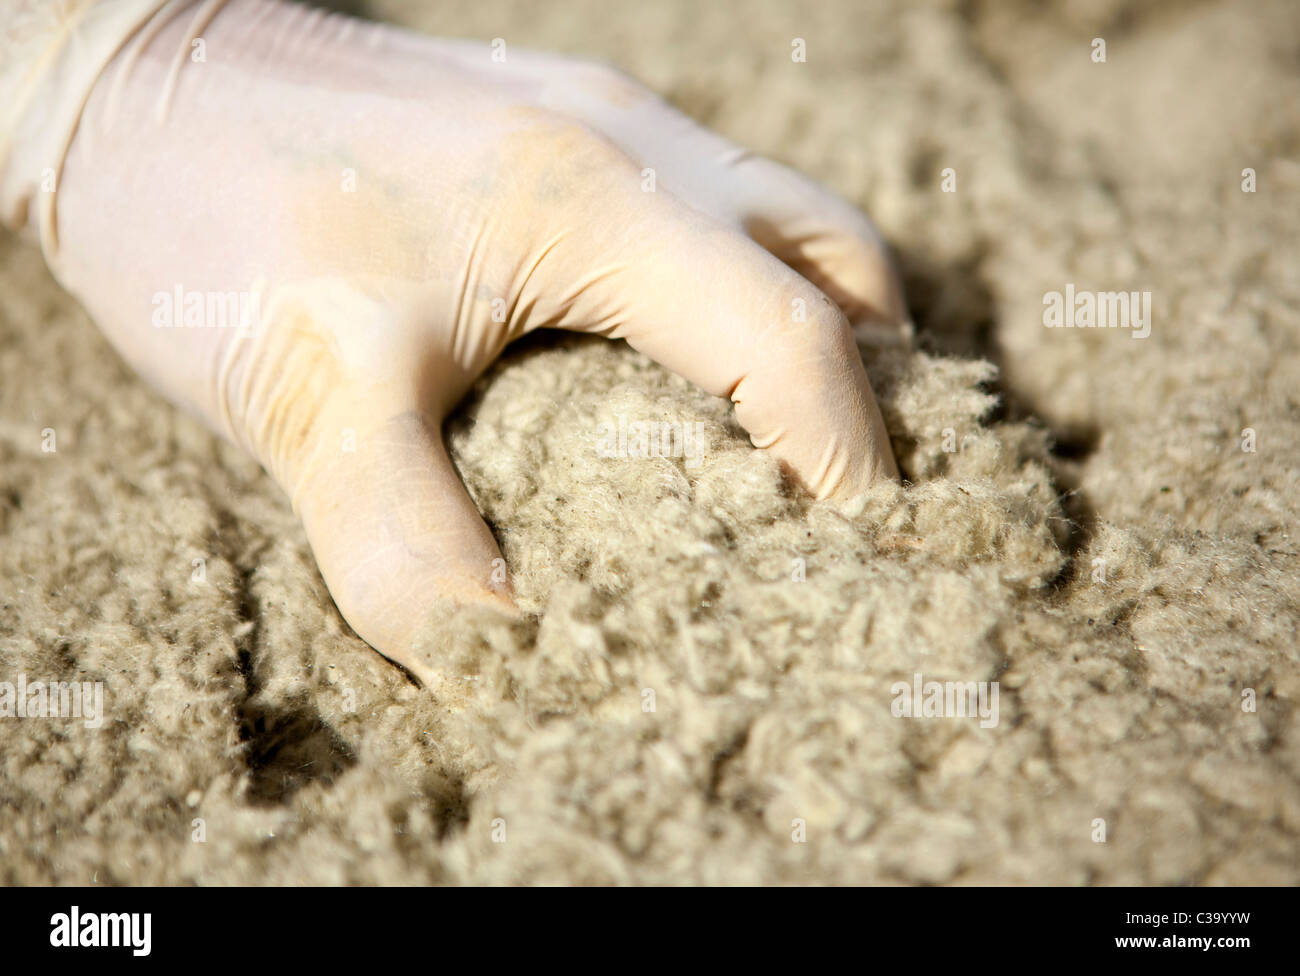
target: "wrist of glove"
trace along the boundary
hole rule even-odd
[[[57,253],[56,201],[64,160],[77,128],[86,101],[107,64],[167,4],[167,0],[8,0],[6,12],[0,13],[0,104],[5,105],[0,120],[0,219],[11,228],[25,229],[39,239],[51,264]]]

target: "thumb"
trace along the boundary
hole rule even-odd
[[[412,408],[375,424],[338,430],[339,448],[336,458],[317,462],[296,492],[296,505],[323,577],[340,612],[359,637],[430,684],[427,665],[414,654],[420,631],[432,606],[451,604],[485,604],[515,614],[500,550],[455,471],[436,422]]]
[[[242,418],[250,447],[291,496],[322,575],[343,618],[364,641],[429,684],[441,679],[415,652],[432,607],[455,605],[486,606],[517,617],[500,550],[455,470],[440,430],[439,400],[453,397],[469,380],[429,366],[429,350],[407,320],[414,313],[390,296],[316,282],[310,287],[282,290],[233,385],[245,392],[236,399],[232,413]]]

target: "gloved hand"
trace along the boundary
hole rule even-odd
[[[906,314],[896,277],[873,226],[850,206],[788,169],[749,154],[695,124],[634,82],[602,66],[508,48],[501,63],[487,44],[441,41],[273,0],[125,0],[55,4],[18,0],[4,22],[8,61],[0,71],[0,96],[10,108],[0,130],[0,203],[7,221],[39,235],[50,267],[142,377],[263,462],[299,511],[324,579],[344,617],[364,641],[423,676],[429,671],[410,651],[431,599],[489,602],[513,609],[508,587],[492,583],[497,546],[460,482],[444,446],[440,424],[507,343],[534,328],[554,327],[620,338],[712,394],[730,397],[755,446],[771,451],[817,497],[847,498],[898,471],[851,332],[850,320],[901,321]],[[242,324],[228,295],[246,302]]]

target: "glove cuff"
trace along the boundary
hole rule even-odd
[[[58,249],[55,207],[63,163],[92,89],[109,62],[148,22],[176,0],[6,0],[0,22],[0,220],[16,230],[32,226],[51,265]]]

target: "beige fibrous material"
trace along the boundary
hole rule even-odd
[[[1297,281],[1295,11],[1289,3],[1158,6],[1118,1],[1042,12],[1036,4],[914,4],[883,14],[848,3],[765,7],[738,23],[714,7],[623,6],[617,23],[593,2],[572,9],[373,4],[373,14],[437,34],[494,37],[503,17],[528,45],[613,59],[719,131],[813,174],[864,207],[899,249],[917,325],[915,339],[864,348],[907,486],[880,485],[852,509],[793,493],[769,456],[751,449],[728,408],[621,345],[577,337],[530,339],[484,377],[448,429],[453,457],[500,541],[527,622],[468,611],[430,619],[424,653],[449,664],[445,686],[422,692],[351,634],[336,614],[285,498],[256,465],[148,392],[47,275],[37,250],[5,238],[0,327],[0,676],[105,682],[104,726],[0,718],[0,878],[9,883],[811,882],[1292,883],[1300,879],[1300,675],[1297,516],[1300,285]],[[1043,327],[1043,297],[1066,288],[1152,293],[1152,331]],[[999,721],[899,715],[890,706],[917,674],[932,682],[998,682]],[[620,417],[703,425],[699,457],[601,457],[599,429]],[[808,61],[789,60],[792,37],[807,40]],[[1090,58],[1095,36],[1107,39],[1106,62]]]

